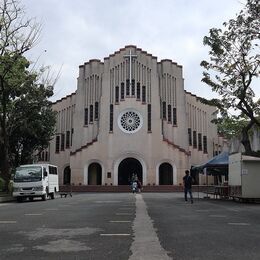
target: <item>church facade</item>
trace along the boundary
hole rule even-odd
[[[128,185],[134,173],[144,185],[179,185],[186,169],[190,169],[191,166],[205,162],[222,150],[223,140],[218,136],[216,126],[210,122],[214,117],[215,108],[201,103],[196,95],[185,91],[182,70],[182,66],[170,60],[164,60],[158,61],[156,57],[132,45],[123,48],[101,61],[97,60],[91,60],[80,66],[76,92],[53,103],[53,110],[57,111],[56,134],[50,144],[48,154],[49,163],[59,165],[60,177],[60,184],[87,185]]]

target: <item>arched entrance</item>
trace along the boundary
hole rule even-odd
[[[173,185],[173,169],[171,164],[167,163],[162,163],[159,168],[159,185]]]
[[[142,182],[143,182],[143,177],[142,166],[140,162],[137,159],[133,158],[126,158],[119,164],[118,171],[118,185],[129,185],[131,181],[131,176],[132,178],[133,173],[137,175],[138,179]]]
[[[70,166],[66,166],[68,167],[65,167],[63,174],[63,184],[66,185],[70,185],[71,183],[71,171]]]
[[[88,185],[101,185],[102,179],[102,168],[100,164],[98,163],[91,163],[88,168]]]

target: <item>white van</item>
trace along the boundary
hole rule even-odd
[[[16,169],[13,181],[13,196],[20,202],[27,198],[32,201],[34,197],[41,197],[45,201],[49,195],[53,200],[55,197],[55,193],[59,191],[58,176],[58,167],[53,165],[47,164],[31,164],[29,165],[22,165]]]

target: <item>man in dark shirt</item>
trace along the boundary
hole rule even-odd
[[[187,193],[189,193],[191,201],[191,203],[193,203],[192,188],[192,177],[190,175],[188,170],[185,171],[185,176],[183,177],[184,193],[185,197],[185,201],[187,201]]]

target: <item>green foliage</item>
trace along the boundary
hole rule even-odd
[[[10,152],[12,164],[16,166],[17,165],[31,162],[33,153],[38,150],[41,150],[47,147],[50,140],[54,133],[54,128],[56,120],[55,112],[52,111],[51,106],[51,102],[47,99],[52,93],[52,88],[48,87],[46,88],[42,85],[32,84],[27,87],[27,92],[14,102],[12,112],[10,117],[12,122],[11,123],[12,127],[10,130]]]
[[[24,53],[31,49],[37,39],[40,28],[37,24],[25,19],[23,10],[18,5],[19,2],[14,0],[2,0],[0,7],[0,172],[5,181],[5,185],[8,185],[11,174],[11,168],[21,163],[25,163],[30,162],[33,153],[37,150],[45,148],[54,132],[55,118],[55,114],[51,109],[51,102],[47,99],[53,95],[53,88],[46,82],[40,82],[39,79],[45,71],[44,68],[39,71],[35,72],[30,69],[30,62],[25,58]]]
[[[30,161],[32,155],[36,150],[45,148],[54,132],[55,118],[55,114],[51,108],[51,102],[47,99],[53,95],[52,87],[37,83],[39,75],[28,70],[29,63],[25,57],[19,55],[13,63],[9,70],[5,72],[5,79],[1,81],[4,91],[0,94],[1,98],[0,107],[0,112],[6,114],[6,119],[0,117],[0,122],[5,124],[6,134],[8,141],[8,152],[10,163],[15,166],[21,163],[26,163]],[[4,57],[0,57],[3,62],[0,65],[0,75],[3,75],[6,67],[12,58],[5,55]]]
[[[260,30],[260,2],[257,0],[248,0],[246,6],[235,18],[223,23],[224,29],[214,28],[210,29],[209,36],[205,36],[203,42],[210,48],[209,53],[210,57],[209,61],[204,60],[200,63],[204,69],[202,81],[211,87],[213,91],[217,92],[221,97],[216,103],[222,114],[226,117],[231,109],[236,111],[237,115],[245,119],[248,123],[244,125],[241,129],[243,133],[243,139],[248,144],[247,135],[249,130],[255,125],[260,126],[260,98],[257,99],[254,90],[257,83],[255,80],[260,76],[260,57],[259,52]],[[235,132],[237,128],[236,124],[229,124],[230,127],[235,126]],[[246,150],[251,148],[247,145]],[[216,102],[216,99],[211,102]]]
[[[239,138],[241,134],[241,129],[246,126],[248,122],[244,119],[242,119],[236,116],[227,117],[229,116],[225,117],[220,117],[216,119],[213,120],[213,122],[217,124],[219,134],[224,136],[225,138],[230,139],[234,137],[235,137]]]

